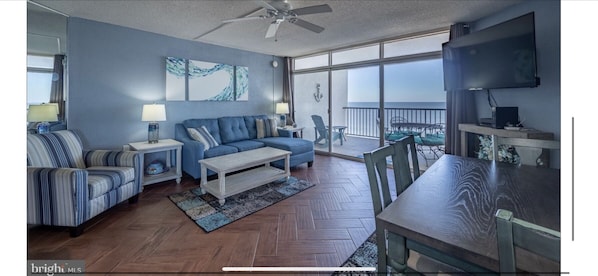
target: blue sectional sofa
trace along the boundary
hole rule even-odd
[[[280,129],[278,131],[279,136],[266,137],[258,139],[258,134],[256,126],[256,119],[268,120],[268,116],[264,115],[258,115],[256,116],[236,116],[215,118],[197,119],[188,119],[175,125],[175,139],[183,143],[182,152],[182,167],[183,171],[197,179],[201,177],[200,165],[198,161],[203,159],[244,151],[255,149],[267,146],[289,151],[291,152],[290,161],[290,167],[294,167],[307,162],[308,167],[312,166],[314,158],[313,142],[298,138],[293,138],[291,132]],[[187,128],[200,128],[204,125],[218,145],[205,150],[204,144],[192,138],[188,133]],[[275,167],[284,168],[284,160],[280,160],[272,163]],[[208,176],[215,173],[208,170]]]

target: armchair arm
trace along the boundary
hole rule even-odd
[[[175,127],[175,139],[178,141],[183,143],[182,150],[182,169],[187,173],[192,176],[196,179],[200,177],[200,165],[198,161],[204,159],[204,151],[205,147],[201,142],[191,139],[188,135],[186,130],[182,124],[176,124]]]
[[[27,167],[27,222],[30,224],[35,224],[76,227],[86,221],[88,216],[88,175],[87,171],[83,169],[65,168],[41,168]]]
[[[204,159],[204,146],[201,142],[189,139],[187,140],[178,140],[183,143],[182,150],[182,167],[184,171],[191,175],[196,179],[200,177],[200,165],[198,161]]]
[[[102,150],[92,150],[90,151],[84,151],[83,155],[86,167],[101,166],[128,167],[133,167],[135,171],[135,183],[138,192],[142,192],[143,166],[141,163],[140,153],[136,151],[124,151]]]
[[[139,156],[139,152],[135,151],[124,151],[102,150],[93,150],[89,151],[84,151],[84,160],[87,167],[96,166],[106,166],[129,167],[136,167],[140,161]]]

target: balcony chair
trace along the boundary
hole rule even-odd
[[[366,166],[375,216],[379,214],[397,197],[415,181],[420,175],[419,167],[414,136],[410,135],[402,138],[389,145],[384,146],[373,151],[364,153],[364,158]],[[386,233],[384,228],[376,220],[376,239],[384,239],[385,246],[378,245],[378,263],[382,267],[389,268],[396,273],[421,271],[438,273],[445,272],[454,272],[461,273],[462,271],[417,252],[408,249],[405,238],[390,232]],[[394,191],[391,191],[388,169],[388,157],[392,160],[392,168],[394,179]],[[413,168],[413,174],[411,171],[409,157]],[[389,272],[387,271],[378,271],[378,274]]]
[[[340,141],[341,146],[343,143],[342,137],[340,132],[332,130],[332,141],[331,140],[329,136],[329,128],[325,125],[323,120],[321,116],[317,115],[311,115],[311,117],[315,125],[315,137],[314,144],[324,145],[328,145],[329,142],[332,142],[332,143],[337,140],[341,140]],[[324,140],[324,144],[319,143]]]
[[[424,134],[419,137],[419,141],[416,141],[418,151],[425,161],[428,167],[428,160],[436,160],[444,154],[445,148],[445,130],[444,124],[436,124],[426,128]],[[426,151],[432,153],[431,157],[426,156]]]
[[[422,130],[418,128],[409,127],[405,128],[404,125],[409,123],[407,119],[401,116],[395,116],[390,118],[389,122],[390,128],[385,128],[385,140],[391,143],[398,140],[402,138],[410,135],[414,136],[416,144],[422,143],[420,137]]]
[[[499,265],[501,275],[514,275],[518,272],[516,268],[516,253],[515,248],[518,247],[550,260],[560,263],[560,232],[537,225],[514,217],[512,212],[504,209],[499,209],[495,215],[496,219]],[[559,274],[559,271],[552,272],[548,271],[543,271],[552,274]]]
[[[81,140],[77,133],[71,130],[62,130],[43,134],[27,134],[27,223],[32,225],[69,226],[71,236],[76,237],[83,232],[85,222],[106,210],[127,199],[132,203],[136,203],[142,187],[141,183],[143,172],[139,153],[132,151],[118,151],[102,150],[84,151]]]
[[[519,156],[519,160],[521,164],[542,167],[550,167],[549,161],[550,159],[550,150],[560,150],[560,141],[534,139],[512,138],[493,136],[493,155],[497,161],[501,161],[505,159],[504,153],[509,152],[499,150],[500,145],[509,145],[514,147],[517,155]]]

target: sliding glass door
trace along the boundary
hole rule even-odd
[[[420,169],[424,169],[433,163],[440,154],[439,150],[444,144],[444,136],[430,136],[441,132],[446,119],[446,96],[443,85],[442,59],[438,58],[430,58],[384,65],[384,101],[386,138],[390,141],[409,134],[415,135],[419,150],[420,164]]]
[[[379,135],[378,126],[379,118],[378,113],[380,88],[379,81],[379,65],[332,71],[332,122],[334,134],[339,135],[343,140],[332,144],[332,152],[352,157],[362,158],[364,152],[373,150],[379,146]]]
[[[313,73],[300,74],[294,75],[294,85],[295,121],[298,127],[304,127],[303,132],[303,138],[314,142],[314,149],[317,151],[329,152],[329,144],[326,143],[327,131],[325,128],[329,122],[328,110],[329,104],[329,71]]]

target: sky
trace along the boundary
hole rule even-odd
[[[442,65],[442,58],[429,60],[415,61],[403,63],[386,65],[384,69],[385,74],[384,78],[385,82],[385,102],[445,102],[446,96],[444,89]],[[379,66],[375,66],[366,68],[352,69],[348,70],[348,102],[377,102],[379,99]]]

